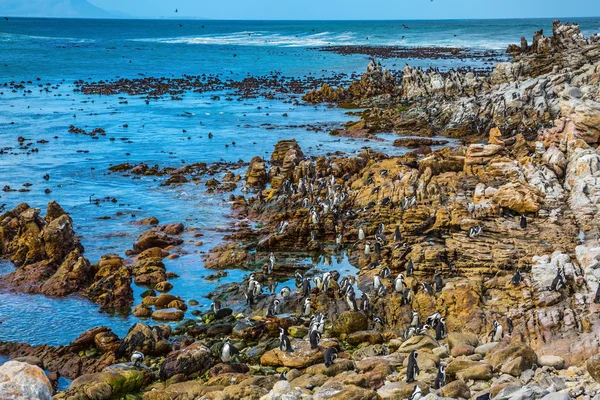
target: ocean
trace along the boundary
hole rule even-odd
[[[168,270],[181,276],[173,280],[173,294],[200,301],[200,308],[211,303],[204,297],[220,285],[239,280],[249,272],[234,270],[216,283],[203,279],[215,271],[204,270],[201,255],[220,242],[230,224],[228,194],[207,194],[204,182],[179,186],[160,186],[166,178],[125,176],[107,171],[110,166],[126,162],[175,167],[196,162],[248,161],[255,155],[269,156],[278,140],[295,138],[309,157],[339,151],[352,154],[366,148],[397,154],[407,150],[390,146],[394,134],[381,135],[381,141],[331,137],[326,132],[354,119],[343,109],[292,103],[293,94],[228,100],[229,92],[184,93],[180,102],[166,97],[147,102],[144,95],[88,95],[75,91],[75,82],[147,77],[180,77],[186,75],[218,75],[221,79],[238,81],[250,76],[263,76],[277,73],[294,79],[363,73],[370,57],[362,54],[344,55],[318,50],[322,47],[350,45],[428,47],[461,47],[477,50],[501,50],[540,29],[551,32],[551,20],[284,22],[241,21],[28,19],[12,18],[0,21],[0,150],[0,188],[7,186],[16,191],[0,191],[0,202],[8,211],[23,201],[43,211],[50,200],[57,200],[70,215],[92,264],[109,252],[123,256],[144,229],[132,222],[155,215],[161,223],[182,222],[203,232],[202,245],[197,247],[191,233],[184,233],[181,258],[165,261]],[[0,296],[0,339],[39,344],[65,345],[89,328],[106,324],[122,337],[137,318],[99,313],[98,306],[76,296],[59,299],[1,291]],[[381,61],[389,69],[402,69],[405,64],[443,69],[492,66],[487,59],[463,59],[389,58]],[[89,130],[100,127],[108,133],[97,140],[68,132],[71,125]],[[600,18],[576,20],[586,35],[600,32]],[[333,267],[349,272],[354,268],[343,258],[333,261]],[[28,139],[38,151],[32,152],[19,145],[18,137]],[[10,262],[0,260],[0,275],[15,269]],[[89,199],[116,198],[115,202],[90,203]],[[320,269],[326,260],[304,260]],[[23,82],[23,88],[10,90],[10,82]],[[306,129],[310,125],[324,127],[321,133]],[[136,303],[143,288],[135,287]]]

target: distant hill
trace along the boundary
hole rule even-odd
[[[51,17],[74,18],[110,18],[119,17],[92,4],[85,0],[0,0],[0,16],[29,17]]]

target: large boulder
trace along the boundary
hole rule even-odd
[[[98,373],[83,375],[73,381],[68,390],[55,396],[55,400],[68,400],[72,399],[87,400],[108,400],[124,398],[129,394],[134,394],[140,391],[144,387],[151,383],[154,378],[152,371],[144,367],[140,368],[134,366],[130,364],[115,364]]]
[[[180,238],[171,236],[164,232],[157,230],[153,229],[145,232],[140,235],[137,240],[134,244],[134,250],[139,253],[143,251],[151,248],[156,247],[163,249],[172,246],[176,246],[182,244],[183,240]]]
[[[532,348],[522,343],[501,343],[486,355],[485,360],[497,371],[515,376],[519,376],[524,371],[533,367],[534,364],[537,363],[537,356]]]
[[[586,368],[591,377],[595,380],[595,381],[600,383],[600,354],[590,357],[586,362]]]
[[[151,327],[142,323],[136,323],[131,328],[121,343],[117,355],[129,357],[133,351],[141,351],[143,354],[157,356],[170,352],[171,348],[164,331],[161,327],[155,326]]]
[[[160,369],[160,378],[164,380],[178,374],[183,374],[187,376],[196,373],[202,373],[209,369],[213,364],[213,360],[211,350],[200,342],[196,342],[180,350],[170,353],[165,360]]]
[[[342,313],[333,324],[332,333],[337,336],[344,334],[349,334],[360,331],[365,331],[368,327],[368,322],[367,318],[364,313],[347,311]]]
[[[534,186],[523,182],[507,183],[500,187],[494,196],[493,201],[502,207],[510,209],[518,213],[533,213],[539,211],[540,207],[544,200],[544,195]]]
[[[16,361],[9,361],[0,366],[0,399],[5,400],[52,400],[52,387],[50,382],[41,368],[27,363]]]
[[[248,168],[246,172],[246,182],[247,186],[255,188],[265,188],[267,181],[267,175],[265,163],[263,159],[258,156],[252,157],[252,159]]]

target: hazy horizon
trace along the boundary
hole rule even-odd
[[[212,3],[200,4],[192,0],[178,0],[168,3],[158,0],[77,0],[0,0],[1,16],[14,17],[78,18],[104,18],[210,20],[285,21],[349,21],[366,20],[371,21],[418,20],[474,20],[584,18],[600,16],[600,2],[592,0],[583,0],[574,4],[567,4],[559,0],[535,0],[525,3],[520,0],[506,0],[501,4],[491,5],[481,0],[420,0],[409,2],[401,2],[389,0],[372,0],[367,7],[357,0],[332,0],[325,2],[318,0],[307,0],[301,3],[282,3],[278,0],[259,0],[249,3],[245,0],[228,0],[225,8],[222,3]]]

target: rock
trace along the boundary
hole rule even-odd
[[[468,356],[474,354],[475,350],[473,346],[465,345],[461,345],[457,346],[454,346],[451,350],[451,357]]]
[[[483,344],[475,348],[475,353],[481,355],[485,357],[490,351],[498,345],[498,342],[491,342],[489,343]]]
[[[590,375],[596,382],[600,383],[600,354],[590,357],[586,362],[586,369],[587,371]]]
[[[500,371],[515,376],[519,376],[523,371],[532,367],[537,361],[537,356],[533,350],[527,345],[520,343],[501,343],[486,355],[485,360],[492,365],[495,371]]]
[[[137,306],[133,308],[132,313],[133,316],[140,318],[150,318],[153,312],[151,308],[143,304],[138,304]]]
[[[410,353],[413,350],[429,349],[433,349],[439,347],[439,343],[435,339],[428,335],[418,335],[410,338],[402,343],[398,350],[400,352]]]
[[[415,384],[421,388],[423,395],[426,395],[429,391],[429,386],[423,383],[418,381],[411,383],[407,383],[403,381],[398,381],[396,382],[388,382],[383,386],[377,390],[377,394],[384,400],[409,399],[414,389]]]
[[[288,335],[291,337],[298,338],[302,338],[308,335],[308,328],[304,326],[292,326],[288,328]]]
[[[451,332],[448,336],[448,343],[451,350],[454,346],[466,345],[476,347],[479,345],[479,340],[476,334],[468,333]]]
[[[163,355],[171,350],[165,331],[158,326],[151,327],[142,323],[137,323],[132,326],[120,345],[117,355],[120,357],[129,357],[133,351],[139,351],[146,355],[155,356]]]
[[[544,195],[535,186],[522,182],[516,183],[509,183],[499,187],[493,198],[493,201],[502,207],[507,208],[522,214],[535,212],[539,211],[540,207],[544,200]]]
[[[13,360],[7,362],[0,366],[0,398],[4,400],[24,400],[28,399],[35,400],[52,400],[52,387],[50,382],[41,368],[30,364]]]
[[[329,378],[329,376],[321,374],[316,375],[307,373],[300,376],[289,382],[294,387],[306,388],[307,389],[312,390],[317,387],[322,386]]]
[[[292,344],[294,351],[290,353],[276,349],[265,352],[260,359],[260,364],[264,366],[285,367],[303,369],[323,361],[323,350],[319,348],[315,349],[310,349],[310,343],[304,341],[293,341]],[[322,347],[333,344],[330,342],[321,342]]]
[[[299,390],[293,388],[301,385],[294,385],[292,386],[290,382],[286,381],[277,381],[270,392],[264,396],[259,399],[262,400],[308,400],[313,396],[306,395]]]
[[[264,188],[267,182],[267,176],[265,163],[261,157],[255,155],[252,159],[248,168],[246,172],[246,183],[249,187]]]
[[[89,299],[101,305],[101,311],[129,311],[133,303],[133,291],[131,287],[132,280],[131,271],[127,266],[123,264],[123,259],[115,255],[110,254],[103,255],[98,263],[94,264],[92,268],[97,271],[94,276],[93,281],[84,293]]]
[[[456,373],[456,377],[461,380],[465,381],[472,380],[477,380],[486,381],[492,379],[492,369],[490,365],[484,364],[480,364],[461,370],[460,372]]]
[[[542,400],[572,400],[572,398],[569,394],[561,392],[552,392],[550,393],[549,393],[543,397],[542,396]]]
[[[206,386],[201,382],[195,381],[186,381],[184,382],[174,383],[162,389],[148,391],[144,393],[143,400],[188,400],[201,398],[205,395],[215,392],[220,388],[213,388]]]
[[[457,380],[452,382],[451,382],[441,388],[441,395],[444,397],[456,399],[456,398],[460,398],[469,399],[471,395],[470,391],[466,384],[461,380]]]
[[[472,361],[464,358],[455,359],[450,362],[447,367],[446,370],[448,377],[453,378],[460,372],[469,368],[473,367],[477,367],[483,364],[476,361]]]
[[[356,346],[362,343],[377,344],[383,343],[383,337],[379,331],[373,330],[366,331],[362,331],[356,332],[350,334],[346,337],[346,341],[351,345]]]
[[[171,282],[164,281],[156,284],[155,289],[156,291],[161,292],[168,292],[173,288],[173,284],[169,283]]]
[[[542,355],[538,357],[537,363],[538,365],[551,367],[557,369],[564,369],[565,367],[565,361],[562,357],[550,355]]]
[[[94,344],[100,351],[105,352],[111,352],[116,353],[120,346],[120,339],[116,334],[111,331],[104,332],[100,332],[94,336]]]
[[[329,376],[335,376],[345,371],[349,371],[354,370],[355,366],[353,361],[349,360],[341,359],[337,359],[334,364],[328,367],[323,364],[318,364],[310,366],[305,370],[307,374],[315,375],[319,374]]]
[[[164,309],[156,310],[152,313],[152,319],[159,321],[181,321],[184,317],[184,312],[178,309],[174,308],[168,308]]]
[[[163,249],[170,246],[176,246],[182,244],[183,240],[177,237],[173,237],[163,232],[157,230],[151,229],[141,234],[138,238],[133,247],[136,252],[140,253],[145,250],[155,247]]]
[[[129,364],[115,364],[99,373],[83,375],[73,381],[66,392],[61,393],[55,397],[56,400],[79,399],[109,400],[119,398],[124,398],[129,394],[137,393],[139,391],[153,380],[153,372],[146,368],[139,368]]]
[[[313,400],[378,400],[377,393],[370,389],[365,389],[352,385],[345,385],[339,382],[328,382],[316,390],[313,396]]]
[[[197,342],[190,345],[181,350],[170,353],[169,354],[161,366],[159,375],[162,380],[165,380],[177,374],[183,374],[188,376],[194,373],[202,373],[212,367],[213,361],[210,349],[205,346],[201,343]]]
[[[535,400],[540,399],[547,395],[549,392],[540,387],[536,386],[523,386],[525,387],[508,386],[498,393],[494,399],[495,400]]]
[[[366,330],[368,326],[368,322],[367,318],[364,313],[360,312],[354,312],[348,311],[340,314],[338,318],[333,324],[332,333],[337,336],[344,334],[349,334],[360,331]]]

